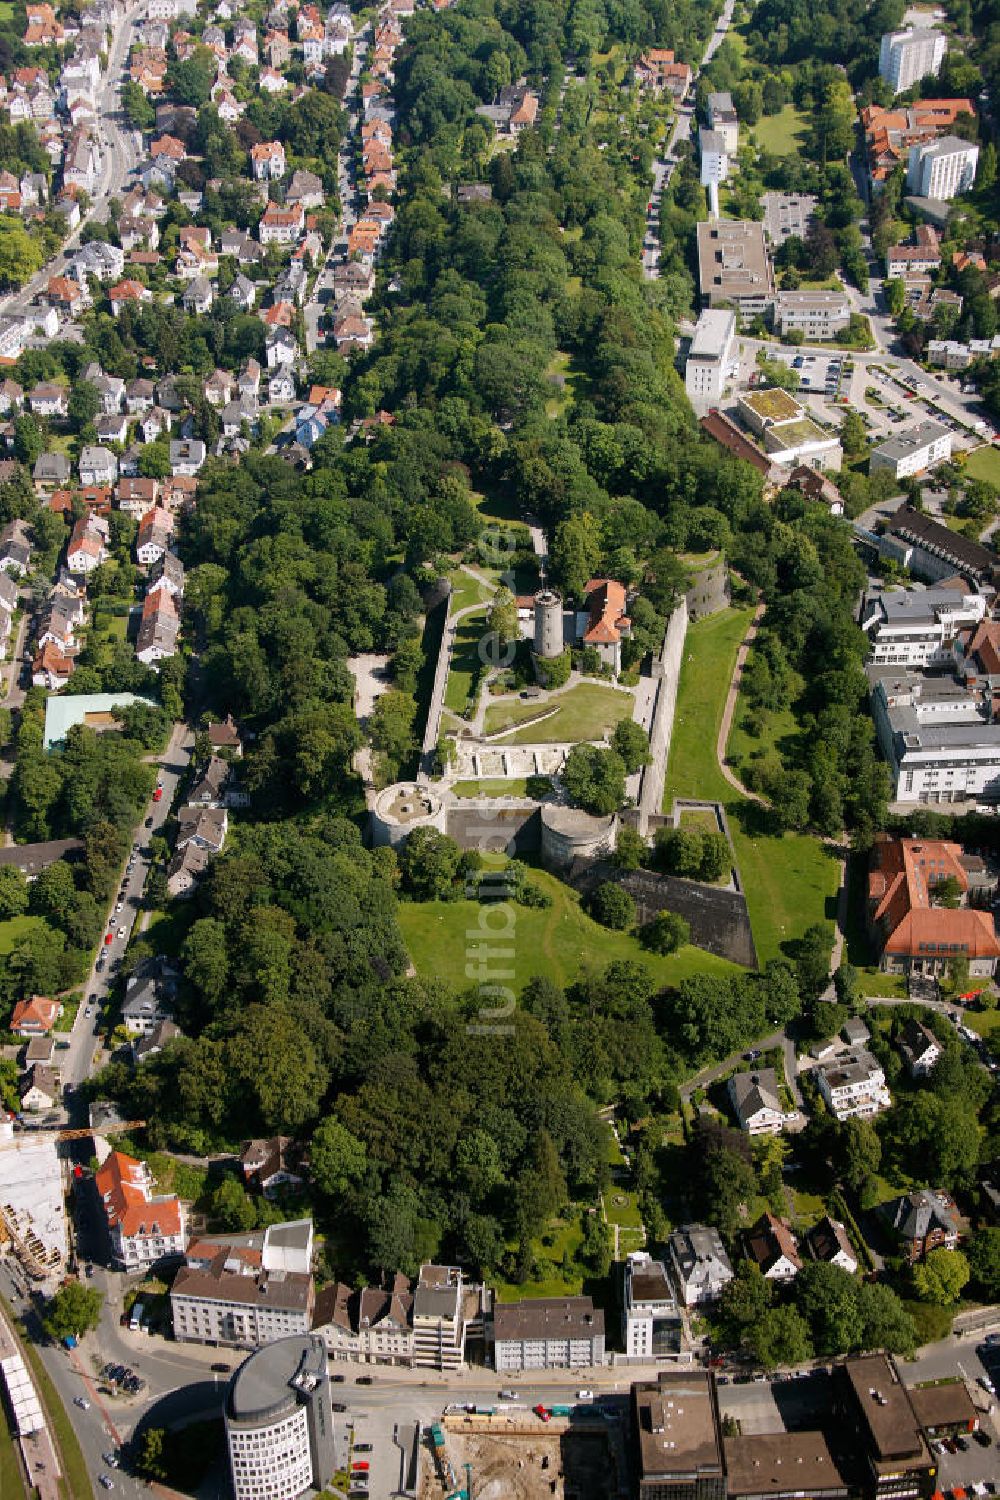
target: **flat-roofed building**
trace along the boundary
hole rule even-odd
[[[721,134],[726,151],[734,155],[738,148],[738,119],[731,93],[727,91],[718,91],[709,94],[707,102],[708,121],[710,129]]]
[[[777,294],[775,322],[779,332],[784,336],[793,331],[800,331],[807,340],[830,340],[847,328],[850,320],[850,308],[846,295],[842,291],[824,290],[782,291]]]
[[[870,473],[888,470],[893,477],[898,479],[921,473],[951,458],[953,439],[952,431],[939,422],[929,419],[888,438],[872,450],[870,462]]]
[[[724,134],[720,131],[702,128],[699,132],[700,174],[701,185],[719,184],[726,181],[729,175],[729,152]]]
[[[947,41],[943,33],[928,27],[912,27],[907,29],[885,34],[880,39],[879,74],[891,87],[894,93],[904,92],[925,77],[936,76],[939,72],[947,50]]]
[[[296,1500],[301,1494],[325,1491],[336,1469],[336,1452],[326,1350],[322,1340],[312,1335],[284,1338],[253,1354],[241,1365],[229,1384],[224,1413],[228,1454],[235,1500]]]
[[[804,1495],[816,1500],[847,1496],[851,1491],[821,1431],[795,1431],[741,1436],[723,1439],[728,1500],[759,1500],[765,1496],[780,1500],[797,1500]]]
[[[972,801],[992,805],[1000,801],[1000,724],[990,715],[988,702],[959,678],[884,667],[868,667],[867,673],[871,687],[871,709],[880,747],[888,763],[893,785],[893,800],[911,803],[948,803]]]
[[[672,1286],[663,1262],[655,1261],[645,1250],[629,1253],[625,1264],[623,1310],[623,1338],[626,1354],[639,1359],[656,1359],[675,1354],[680,1350],[681,1321]]]
[[[961,582],[935,588],[885,590],[866,599],[862,607],[862,626],[871,641],[870,663],[876,666],[886,665],[916,669],[954,664],[954,645],[961,631],[982,621],[986,612],[987,601],[984,595],[968,591]]]
[[[839,436],[820,427],[807,410],[795,397],[780,387],[770,387],[752,391],[740,396],[737,405],[739,417],[760,439],[766,453],[774,464],[839,469],[842,457]]]
[[[495,1303],[493,1313],[495,1368],[498,1373],[553,1368],[580,1368],[605,1364],[605,1328],[603,1311],[595,1309],[591,1297],[578,1297],[532,1299],[514,1303]]]
[[[736,315],[731,309],[705,309],[700,314],[691,343],[685,367],[685,387],[689,398],[697,410],[704,410],[720,402],[728,382],[734,374],[734,350],[736,331]]]
[[[934,1490],[937,1465],[892,1357],[880,1353],[849,1359],[835,1370],[840,1409],[861,1440],[857,1450],[866,1470],[862,1494],[869,1500],[910,1497],[929,1500]]]
[[[818,200],[814,195],[808,194],[771,191],[762,195],[761,201],[764,211],[764,223],[767,236],[772,246],[779,246],[792,236],[805,240],[814,218]]]
[[[964,1382],[951,1381],[940,1384],[910,1388],[908,1393],[915,1415],[926,1435],[935,1436],[974,1431],[979,1425],[979,1414]]]
[[[712,308],[730,304],[747,316],[768,313],[774,302],[774,277],[762,224],[755,221],[714,220],[697,224],[697,236],[700,292],[704,305]]]
[[[975,182],[979,152],[978,146],[953,135],[947,135],[937,140],[913,145],[910,149],[907,168],[907,188],[910,193],[932,200],[948,201],[971,190]]]
[[[725,1462],[714,1378],[709,1371],[661,1371],[656,1381],[634,1383],[631,1390],[634,1466],[639,1500],[726,1500]]]

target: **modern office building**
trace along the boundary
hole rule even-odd
[[[680,1350],[681,1318],[665,1264],[655,1260],[644,1250],[628,1254],[624,1270],[623,1325],[623,1339],[626,1354],[637,1359],[658,1359],[676,1354]]]
[[[288,1337],[255,1352],[241,1365],[229,1384],[224,1416],[231,1475],[235,1500],[293,1500],[309,1491],[324,1492],[336,1469],[332,1410],[325,1344],[314,1335]]]
[[[918,27],[885,34],[881,37],[879,64],[879,74],[891,87],[895,93],[904,92],[926,76],[937,76],[946,54],[947,44],[945,34],[930,28]]]
[[[857,1450],[865,1469],[862,1493],[866,1500],[903,1500],[903,1496],[928,1500],[934,1491],[937,1462],[912,1406],[909,1394],[891,1357],[880,1353],[850,1359],[834,1369],[838,1408],[856,1436]]]
[[[746,317],[769,313],[774,301],[774,278],[762,223],[754,221],[711,220],[697,224],[697,237],[700,293],[706,307],[733,306]]]
[[[975,801],[993,805],[1000,801],[1000,723],[992,717],[990,701],[983,694],[971,693],[966,683],[954,676],[930,675],[887,667],[868,667],[872,712],[879,744],[888,763],[893,784],[892,800],[913,803],[945,803]]]
[[[864,599],[861,622],[871,642],[870,663],[875,666],[886,665],[916,669],[954,665],[954,647],[960,631],[977,625],[985,616],[987,601],[983,595],[969,592],[962,584],[920,590],[896,589],[883,591]]]
[[[775,324],[782,337],[793,331],[802,332],[806,341],[822,341],[834,338],[848,327],[850,319],[850,308],[846,295],[841,291],[818,290],[814,291],[782,291],[777,294],[775,305]]]
[[[940,139],[911,147],[907,167],[907,189],[909,193],[925,198],[948,201],[971,190],[974,186],[978,162],[979,146],[948,134]]]
[[[685,368],[685,387],[690,400],[697,410],[705,410],[721,401],[728,381],[734,375],[737,362],[734,353],[736,330],[736,314],[730,309],[706,309],[700,314],[691,343]]]
[[[639,1500],[726,1500],[726,1477],[720,1419],[714,1377],[710,1371],[661,1371],[655,1381],[636,1382],[631,1389],[633,1452],[633,1464]]]
[[[953,439],[951,430],[935,420],[927,419],[887,439],[872,450],[870,462],[870,473],[888,469],[893,478],[900,479],[924,472],[951,458]]]

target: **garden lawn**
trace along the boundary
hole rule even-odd
[[[807,117],[796,109],[794,105],[788,104],[776,115],[762,116],[751,129],[760,150],[779,156],[799,154],[802,147],[804,134],[808,125]]]
[[[185,939],[191,926],[197,917],[197,911],[190,901],[179,901],[174,903],[165,911],[154,912],[145,931],[133,933],[133,941],[145,941],[152,945],[154,952],[170,957],[178,957]]]
[[[478,612],[465,618],[458,623],[444,700],[447,707],[460,714],[466,708],[480,665],[478,649],[486,628],[486,617],[484,612]]]
[[[30,915],[20,915],[0,922],[0,956],[5,956],[11,953],[14,947],[32,932],[46,929],[46,924],[43,918]]]
[[[484,728],[487,734],[501,733],[509,726],[513,732],[505,737],[505,744],[574,743],[586,740],[600,740],[609,734],[621,719],[631,719],[634,705],[633,695],[597,683],[583,682],[546,699],[491,706],[486,712]],[[552,708],[556,711],[536,724],[528,723],[517,729],[527,719],[535,720]]]
[[[552,906],[546,909],[514,907],[516,921],[510,940],[510,985],[517,993],[532,976],[543,975],[561,987],[573,982],[583,971],[603,969],[616,960],[632,960],[645,966],[661,989],[695,973],[730,974],[737,972],[736,965],[689,944],[666,958],[646,951],[633,936],[603,928],[583,911],[577,893],[547,872],[532,869],[530,879],[552,897]],[[440,978],[457,989],[467,989],[471,983],[465,968],[476,959],[471,946],[491,929],[480,925],[480,915],[490,910],[471,900],[399,903],[397,917],[408,951],[419,975]],[[494,958],[490,966],[499,972],[499,962]],[[505,977],[496,972],[496,982],[505,983]]]
[[[963,466],[963,473],[975,479],[987,481],[1000,487],[1000,448],[990,445],[984,445],[969,454]]]
[[[989,1039],[1000,1029],[1000,1010],[982,1011],[966,1008],[962,1017],[964,1023],[982,1037]]]
[[[574,364],[570,355],[562,351],[557,350],[546,369],[545,377],[552,387],[552,394],[546,399],[545,406],[546,415],[552,418],[558,417],[575,401],[578,387],[585,378]]]
[[[783,944],[800,937],[813,922],[833,920],[838,882],[838,863],[818,840],[798,834],[772,835],[757,832],[758,812],[724,779],[716,757],[716,744],[737,651],[752,616],[750,609],[729,609],[694,623],[687,633],[665,789],[664,810],[669,813],[675,797],[706,798],[721,801],[727,809],[736,858],[746,896],[758,957],[761,964],[781,953]]]
[[[583,1238],[578,1213],[571,1211],[571,1218],[553,1220],[543,1238],[532,1240],[532,1247],[537,1257],[552,1262],[554,1266],[553,1274],[545,1278],[520,1284],[496,1282],[495,1299],[501,1301],[572,1296],[580,1295],[584,1279],[576,1266],[568,1276],[562,1273],[562,1262],[566,1252],[573,1258]],[[517,1249],[516,1244],[510,1244],[509,1249]]]
[[[603,1194],[606,1219],[609,1224],[625,1228],[642,1230],[642,1219],[639,1211],[637,1194],[632,1190],[612,1185]]]
[[[448,572],[447,576],[452,586],[449,602],[449,611],[452,615],[473,604],[485,604],[492,596],[491,589],[462,569],[458,568]]]
[[[526,796],[527,778],[489,778],[481,780],[465,780],[454,783],[450,789],[453,795],[459,798],[492,797],[500,797],[505,796],[522,797]]]

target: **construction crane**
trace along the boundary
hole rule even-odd
[[[105,1135],[144,1128],[146,1124],[146,1120],[132,1120],[111,1123],[97,1127],[40,1130],[29,1132],[22,1132],[5,1139],[0,1139],[0,1151],[14,1147],[28,1135],[36,1139],[53,1139],[57,1141],[70,1141],[83,1139],[97,1135]]]

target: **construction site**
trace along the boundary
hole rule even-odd
[[[582,1418],[554,1417],[545,1422],[529,1411],[483,1415],[447,1415],[429,1432],[429,1450],[421,1467],[422,1480],[417,1500],[555,1500],[609,1500],[616,1495],[628,1495],[626,1458],[623,1438],[617,1422],[595,1415]]]

